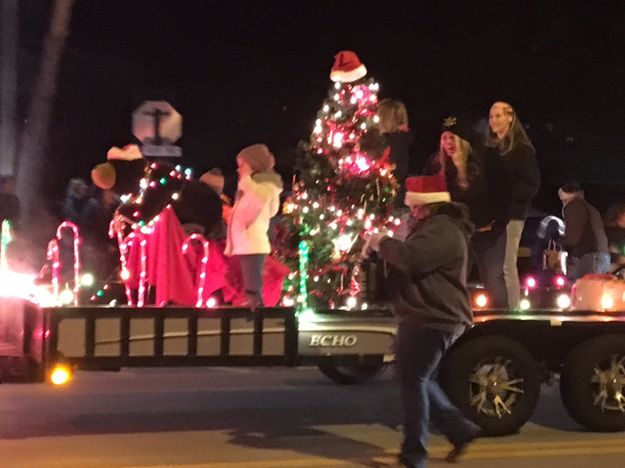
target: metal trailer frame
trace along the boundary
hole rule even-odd
[[[227,307],[211,309],[188,307],[147,307],[67,306],[44,308],[29,312],[25,327],[25,336],[45,334],[42,339],[25,340],[24,353],[35,361],[40,369],[39,379],[43,379],[56,364],[63,363],[77,369],[96,370],[114,370],[124,367],[238,366],[284,366],[317,365],[323,362],[332,361],[343,365],[358,364],[382,364],[391,351],[385,342],[374,350],[357,346],[350,342],[341,348],[331,346],[307,347],[306,343],[316,334],[348,333],[357,337],[359,333],[382,334],[392,343],[395,327],[394,320],[388,310],[347,311],[335,310],[315,314],[315,323],[301,323],[294,308],[261,308],[254,312],[243,308]],[[97,329],[107,320],[114,323],[116,330],[108,344],[114,343],[118,352],[98,352],[103,340],[98,339]],[[217,353],[201,352],[199,342],[208,337],[219,340]],[[242,352],[233,349],[233,342],[240,337],[251,338],[250,349]],[[136,320],[148,322],[148,330],[141,338],[131,331]],[[64,348],[70,341],[78,344],[83,351],[77,355],[66,352]],[[80,326],[65,334],[62,327],[70,321],[81,322]],[[204,319],[220,326],[208,332],[202,325]],[[178,339],[178,351],[168,352],[167,343]],[[167,332],[167,324],[174,320],[179,326],[175,333]],[[249,328],[237,329],[232,326],[238,320],[248,322]],[[144,342],[143,352],[133,352],[133,346],[140,341]],[[274,349],[267,352],[266,345],[270,336]],[[183,351],[180,345],[181,341],[185,341]],[[278,321],[278,327],[270,321]],[[151,349],[145,353],[146,345]]]

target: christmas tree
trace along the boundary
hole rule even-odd
[[[376,128],[379,85],[371,78],[366,77],[366,68],[352,51],[342,51],[337,56],[330,76],[334,83],[320,109],[309,142],[302,147],[296,168],[298,177],[293,186],[293,192],[283,207],[286,237],[279,242],[279,252],[292,271],[285,283],[284,306],[296,305],[300,310],[313,309],[367,307],[363,300],[361,258],[360,253],[368,233],[391,230],[399,221],[392,215],[393,203],[397,190],[397,184],[393,176],[385,140]]]

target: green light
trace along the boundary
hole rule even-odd
[[[300,311],[307,310],[308,308],[307,275],[309,259],[309,247],[306,241],[302,240],[298,245],[299,253],[299,296],[298,300]]]
[[[12,241],[11,226],[11,222],[6,219],[2,221],[1,235],[0,256],[0,265],[3,269],[7,268],[7,261],[6,254],[9,243]]]
[[[164,177],[162,177],[159,181],[160,184],[162,185],[166,185],[167,183],[167,179]]]
[[[99,290],[96,292],[96,296],[98,297],[102,297],[104,296],[104,292],[103,290]]]

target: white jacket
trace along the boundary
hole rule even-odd
[[[271,250],[268,233],[270,218],[277,214],[279,207],[279,198],[282,188],[271,182],[256,182],[249,176],[240,177],[238,185],[239,194],[233,208],[229,224],[225,251],[225,255],[269,254]]]

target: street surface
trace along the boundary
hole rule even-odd
[[[257,468],[370,467],[383,466],[397,451],[402,436],[395,428],[400,422],[399,398],[390,370],[369,383],[358,386],[336,386],[313,368],[292,369],[228,368],[205,369],[181,368],[177,369],[125,369],[118,373],[80,372],[67,388],[55,388],[41,384],[0,384],[0,466],[4,468],[93,468],[97,467],[134,468]],[[625,466],[625,434],[587,434],[566,415],[559,400],[558,388],[544,387],[541,402],[532,420],[518,435],[494,439],[482,439],[474,444],[458,468],[514,468],[518,467],[551,468],[555,465],[568,468],[590,467],[615,468]],[[431,440],[431,467],[449,467],[441,458],[450,447],[439,435]]]

